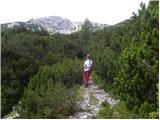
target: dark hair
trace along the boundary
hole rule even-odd
[[[88,54],[87,53],[86,58],[90,58],[90,54]]]

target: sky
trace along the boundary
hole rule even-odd
[[[87,17],[90,21],[94,22],[107,24],[112,25],[113,25],[122,21],[130,18],[131,17],[133,12],[137,13],[140,8],[140,3],[142,2],[146,4],[148,7],[149,0],[1,0],[0,3],[1,4],[0,9],[0,23],[16,22],[17,21],[25,22],[33,18],[36,19],[36,18],[52,16],[59,16],[61,17],[70,19],[72,21],[77,22],[81,22],[85,20]]]

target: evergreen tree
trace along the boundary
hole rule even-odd
[[[89,45],[92,39],[92,35],[93,27],[91,22],[87,19],[85,19],[84,24],[83,23],[82,28],[80,32],[80,40],[81,44],[83,47],[82,46],[83,53],[87,54],[85,53],[90,52],[90,45]]]

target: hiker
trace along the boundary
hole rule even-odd
[[[88,53],[86,56],[86,59],[83,66],[84,68],[84,74],[83,81],[86,88],[88,85],[89,79],[93,66],[93,62],[90,58],[90,56]]]

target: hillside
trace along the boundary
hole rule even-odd
[[[24,29],[26,24],[26,23],[12,23],[5,26],[13,29],[2,29],[1,32],[1,110],[1,117],[5,118],[11,115],[15,114],[15,117],[26,119],[55,119],[78,118],[117,119],[159,119],[159,2],[155,1],[150,1],[147,7],[142,2],[137,14],[133,14],[130,18],[114,25],[95,30],[92,22],[86,19],[81,27],[80,31],[74,32],[70,34],[53,34],[51,35],[41,26],[38,31],[33,31],[32,27],[38,28],[39,24],[46,25],[47,18],[36,20],[30,20],[27,24],[30,23],[30,29]],[[83,66],[86,54],[90,53],[93,61],[93,69],[91,73],[91,82],[87,88],[84,87],[83,80]],[[72,25],[68,20],[63,27]],[[60,28],[61,25],[55,23],[54,25]],[[19,25],[25,26],[22,28],[18,28]],[[57,21],[61,21],[59,17]],[[35,21],[39,21],[39,23],[35,23]],[[44,29],[44,31],[39,30]]]

